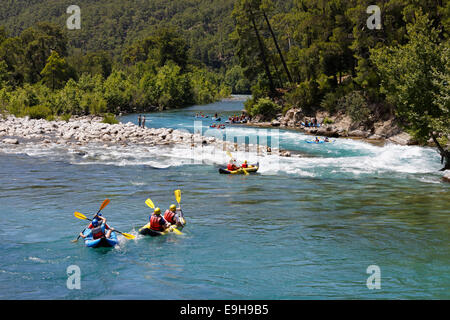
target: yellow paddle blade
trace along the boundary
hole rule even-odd
[[[151,199],[147,199],[145,202],[150,208],[154,209],[155,207],[155,206],[152,201]]]
[[[100,207],[99,211],[103,210],[110,202],[110,201],[109,199],[105,199]]]
[[[249,175],[249,174],[243,167],[242,169],[245,175]]]
[[[231,155],[230,151],[227,151],[227,155],[231,158],[233,158],[232,153]]]
[[[81,213],[77,212],[74,212],[74,216],[79,219],[84,220],[88,220],[86,216]]]
[[[130,234],[125,233],[121,233],[125,238],[130,240],[135,239],[135,236]]]
[[[181,198],[181,190],[175,190],[174,192],[177,203],[180,204]]]
[[[184,234],[173,226],[170,227],[170,228],[172,232],[173,232],[179,235],[180,235]]]

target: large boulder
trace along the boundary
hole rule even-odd
[[[398,134],[389,138],[388,140],[397,144],[404,145],[416,145],[417,143],[412,137],[412,136],[405,132]]]
[[[443,181],[448,182],[450,183],[450,170],[446,170],[444,173],[443,177]]]
[[[6,138],[8,139],[3,139],[3,143],[8,144],[19,144],[19,143],[18,139]]]

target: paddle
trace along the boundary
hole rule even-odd
[[[176,200],[181,210],[181,191],[182,190],[175,190],[174,192]],[[180,220],[181,218],[182,220],[181,222],[184,226],[186,222],[183,216],[182,211],[181,212]]]
[[[233,157],[231,153],[229,153],[231,152],[227,150],[227,154],[232,160],[236,161],[237,160],[233,159]],[[243,171],[245,175],[249,175],[249,173],[243,168],[241,168]]]
[[[109,199],[105,199],[102,203],[98,211],[94,217],[98,215],[110,202],[110,200]],[[80,235],[78,235],[77,239],[70,241],[74,243],[78,241],[80,237]],[[82,234],[86,229],[86,228],[81,232]]]
[[[155,209],[155,206],[151,199],[150,198],[145,201],[145,202],[150,208]],[[178,230],[175,226],[171,226],[170,228],[169,226],[169,229],[179,235],[180,235],[184,234]]]
[[[84,220],[92,221],[93,220],[86,217],[86,216],[81,213],[75,211],[74,216],[79,219]],[[126,238],[131,240],[136,238],[132,235],[131,234],[123,233],[117,230],[114,230],[114,232],[116,232],[122,235]]]

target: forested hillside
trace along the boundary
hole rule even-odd
[[[72,1],[3,0],[0,23],[6,29],[0,32],[0,68],[4,70],[2,77],[4,106],[20,96],[16,92],[7,97],[6,91],[27,85],[44,86],[53,90],[71,90],[70,86],[89,77],[100,77],[101,87],[94,99],[85,93],[94,94],[83,86],[80,100],[93,101],[110,111],[145,109],[155,105],[161,108],[210,101],[231,90],[236,93],[251,91],[253,98],[245,105],[249,113],[269,119],[292,108],[300,108],[305,115],[313,116],[317,111],[324,110],[330,113],[345,113],[364,128],[386,115],[395,114],[399,123],[419,141],[432,140],[446,144],[450,126],[448,79],[450,16],[450,1],[385,0],[375,4],[380,8],[380,28],[368,28],[367,21],[370,15],[367,11],[372,2],[368,0],[138,0],[81,0],[76,3],[81,8],[82,30],[65,30],[66,10]],[[61,113],[58,103],[37,99],[41,103]],[[106,90],[120,84],[126,88],[125,92],[112,94]],[[38,21],[52,22],[52,25],[37,25]],[[442,149],[443,156],[450,160],[449,153]],[[56,51],[51,60],[50,48]]]
[[[177,27],[182,33],[188,44],[194,59],[201,61],[210,67],[219,68],[231,63],[233,56],[232,44],[228,40],[228,34],[232,32],[234,26],[231,14],[235,0],[99,0],[81,0],[77,1],[57,0],[46,1],[32,0],[3,0],[0,15],[0,25],[4,25],[9,34],[16,36],[26,29],[41,21],[52,22],[63,27],[69,15],[65,12],[70,5],[75,4],[81,8],[82,25],[81,30],[67,31],[69,48],[80,48],[85,51],[93,51],[104,50],[110,52],[115,56],[119,56],[123,47],[154,33],[156,29],[170,25]]]

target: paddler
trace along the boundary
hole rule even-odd
[[[178,227],[184,227],[185,223],[185,222],[181,208],[177,208],[176,205],[172,204],[165,212],[164,215],[164,219],[169,223],[172,225],[176,225]]]
[[[242,163],[241,168],[245,168],[244,169],[248,168],[248,163],[246,159],[243,164]]]
[[[170,227],[170,225],[161,215],[161,209],[159,208],[155,208],[153,214],[149,217],[150,225],[150,229],[154,231],[163,232],[168,228]]]
[[[234,160],[230,160],[227,166],[227,170],[230,171],[234,171],[239,169],[235,164],[236,161]]]
[[[106,238],[110,238],[112,231],[114,231],[114,228],[109,228],[106,232],[106,220],[105,218],[101,216],[96,216],[98,217],[93,219],[91,224],[93,228],[90,230],[90,234],[92,234],[92,237],[95,241],[95,239]],[[80,235],[84,240],[87,236],[82,233],[80,233]]]

